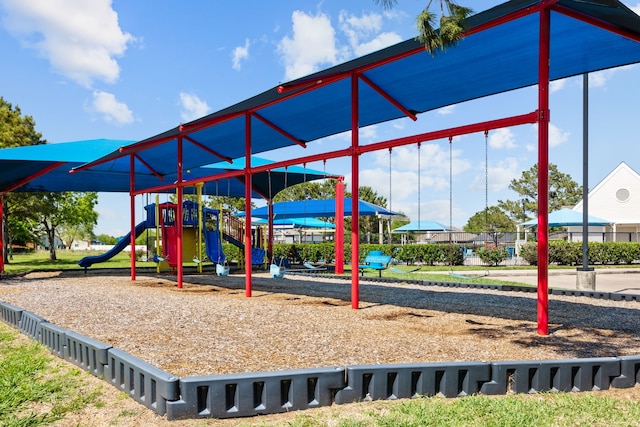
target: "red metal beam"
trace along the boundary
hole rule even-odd
[[[4,195],[42,176],[66,163],[64,162],[56,162],[21,180],[15,183],[4,190],[0,192],[0,196]]]
[[[359,154],[406,145],[473,133],[505,127],[536,123],[538,119],[538,112],[533,112],[525,114],[514,116],[457,127],[424,133],[357,147]],[[348,148],[275,162],[249,168],[252,174],[295,165],[351,156],[353,148]],[[191,186],[198,182],[206,182],[244,175],[244,170],[238,171],[229,171],[207,177],[203,177],[182,181],[182,186]],[[137,191],[138,194],[149,192],[162,192],[176,187],[173,185],[164,185]],[[327,178],[339,178],[336,176],[326,175]]]
[[[321,86],[324,86],[346,78],[351,74],[351,70],[346,72],[341,72],[324,75],[323,77],[311,78],[295,82],[286,83],[278,86],[277,91],[282,94],[293,91],[299,91],[294,94],[298,95],[315,89]]]
[[[277,126],[263,117],[257,113],[253,111],[252,115],[265,124],[270,127],[277,132],[304,148],[306,148],[306,143],[296,138],[281,128]]]
[[[539,111],[538,124],[538,246],[538,283],[537,290],[538,300],[537,309],[538,335],[548,335],[548,194],[549,150],[549,69],[550,47],[550,9],[541,9],[540,14],[538,97],[538,107]]]
[[[136,240],[135,231],[135,196],[134,192],[135,188],[135,155],[132,154],[130,157],[130,169],[129,173],[130,177],[130,238],[131,253],[130,256],[131,276],[131,280],[134,281],[136,280],[136,269],[135,238]]]
[[[606,30],[636,42],[640,42],[640,36],[638,33],[632,32],[627,29],[617,26],[594,17],[569,8],[560,4],[555,4],[552,8],[553,10],[596,27]]]
[[[245,120],[245,160],[246,158],[245,168],[243,171],[245,179],[245,197],[246,229],[244,245],[245,259],[245,297],[252,297],[252,256],[251,209],[252,184],[251,163],[251,115],[246,113]]]
[[[357,147],[358,154],[360,154],[412,144],[446,138],[501,128],[534,123],[538,121],[538,112],[532,112],[526,114],[472,124],[414,135],[366,145]]]
[[[344,188],[344,177],[339,177],[336,184],[336,208],[334,241],[335,247],[335,274],[344,274]]]
[[[413,121],[417,121],[417,116],[402,105],[395,99],[390,96],[387,92],[383,90],[366,76],[360,73],[359,78],[362,80],[373,89],[382,96],[389,102],[397,108]]]
[[[194,145],[211,154],[220,159],[229,163],[232,163],[233,159],[227,156],[225,156],[221,154],[214,150],[213,150],[199,142],[190,137],[185,135],[186,136],[182,137]]]
[[[359,271],[358,267],[359,257],[359,154],[358,150],[359,146],[359,107],[358,84],[359,80],[354,72],[351,78],[351,101],[352,105],[351,112],[351,147],[353,152],[351,156],[352,188],[352,219],[351,242],[351,264],[352,268],[351,275],[351,306],[354,310],[359,308]]]
[[[177,186],[176,191],[177,200],[176,207],[176,216],[174,224],[176,237],[177,271],[177,288],[183,288],[183,189],[181,186]],[[183,172],[183,143],[182,136],[179,135],[177,145],[177,181],[179,184],[182,180]]]
[[[164,181],[164,176],[162,175],[158,172],[152,167],[136,153],[131,155],[132,159],[134,157],[139,161],[155,176],[162,181]],[[131,167],[130,172],[130,174],[132,170],[135,170]]]

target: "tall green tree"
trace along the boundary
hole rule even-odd
[[[518,194],[518,200],[514,200],[498,201],[498,206],[511,217],[513,221],[523,222],[529,218],[536,216],[538,204],[538,165],[534,164],[529,170],[525,170],[520,178],[511,181],[509,188]],[[570,175],[563,173],[559,171],[557,165],[550,163],[548,180],[549,184],[549,212],[555,211],[567,206],[573,206],[581,200],[582,196],[582,186],[572,179]]]
[[[98,215],[94,208],[98,201],[97,193],[89,192],[66,192],[62,193],[39,193],[37,198],[33,198],[29,207],[32,217],[38,224],[37,230],[45,237],[48,243],[50,260],[57,260],[55,238],[60,238],[59,230],[76,228],[85,230],[88,235],[92,234],[93,227],[97,224]]]
[[[43,144],[47,142],[42,139],[41,133],[37,132],[35,128],[35,121],[31,116],[23,115],[19,106],[14,106],[2,97],[0,97],[0,148],[7,148]],[[30,229],[31,224],[23,222],[21,213],[24,200],[35,196],[29,196],[13,194],[7,194],[0,197],[3,209],[3,246],[3,256],[5,264],[9,262],[9,253],[6,249],[10,247],[14,235],[22,239],[28,236],[28,233],[24,233],[25,229]],[[10,200],[17,199],[12,203]]]
[[[497,206],[489,206],[489,207],[477,213],[470,217],[467,223],[463,228],[464,231],[478,234],[486,232],[494,236],[498,233],[513,231],[516,229],[514,221],[503,211]]]
[[[429,0],[426,7],[419,15],[416,20],[418,31],[418,39],[433,56],[437,50],[445,50],[446,47],[455,45],[458,40],[462,38],[463,34],[466,29],[466,18],[474,12],[469,8],[461,6],[452,0],[439,0],[439,14],[430,10],[434,0]],[[386,9],[391,8],[397,4],[397,0],[374,0],[374,2]],[[438,24],[437,16],[440,16],[439,23],[439,29],[435,29]]]

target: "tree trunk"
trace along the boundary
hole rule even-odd
[[[46,226],[46,232],[49,242],[49,259],[52,261],[56,261],[57,259],[55,244],[55,228]]]

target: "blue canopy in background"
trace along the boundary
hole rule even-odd
[[[277,219],[273,221],[273,226],[288,226],[294,228],[318,228],[335,229],[335,224],[330,223],[316,218],[290,218],[288,219]],[[252,222],[256,224],[268,224],[268,220],[260,218]]]
[[[421,231],[451,231],[451,229],[438,222],[430,220],[424,220],[419,221],[414,221],[392,230],[392,233],[401,233]]]
[[[274,211],[274,219],[305,218],[322,218],[335,217],[336,211],[336,199],[323,199],[319,200],[291,201],[276,203],[273,205]],[[359,216],[374,216],[378,215],[389,216],[399,215],[398,213],[360,199],[359,204]],[[268,219],[269,215],[267,206],[251,210],[252,217],[259,218]],[[344,198],[344,217],[352,216],[351,205],[352,207],[352,198]],[[244,218],[245,212],[240,212],[235,215]]]
[[[583,213],[581,212],[566,208],[565,208],[549,213],[548,218],[549,227],[576,226],[583,226]],[[605,226],[613,224],[615,222],[588,215],[588,226]],[[524,227],[533,228],[537,228],[538,223],[537,217],[522,224]]]

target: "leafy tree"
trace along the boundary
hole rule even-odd
[[[381,219],[376,216],[361,216],[359,219],[359,228],[360,234],[364,234],[367,238],[367,243],[371,243],[370,240],[371,234],[376,234],[380,230],[379,225]],[[365,186],[359,187],[359,199],[379,206],[386,207],[387,205],[387,199],[383,196],[378,195],[371,187]]]
[[[35,130],[35,122],[33,118],[27,115],[23,116],[19,106],[14,106],[2,97],[0,97],[0,148],[6,148],[23,146],[45,144],[41,134]],[[29,234],[24,231],[31,228],[31,224],[21,221],[21,216],[17,215],[12,218],[14,214],[14,208],[20,211],[24,199],[36,196],[29,196],[13,194],[6,194],[0,198],[3,205],[3,249],[9,248],[13,239],[12,236],[16,236],[19,239],[25,239]],[[9,253],[5,250],[3,255],[5,263],[9,263]],[[12,199],[16,199],[14,203],[10,203]]]
[[[96,240],[101,242],[107,245],[115,245],[117,242],[117,238],[106,234],[101,234],[95,237]]]
[[[514,221],[522,222],[531,217],[535,216],[537,212],[538,188],[538,165],[534,164],[529,170],[523,171],[522,175],[519,179],[515,179],[510,182],[509,188],[519,194],[519,200],[514,201],[510,200],[503,201],[499,200],[498,205],[503,211],[507,212]],[[549,212],[558,210],[565,206],[573,206],[581,200],[582,196],[582,187],[572,179],[570,175],[560,172],[555,164],[549,163]]]
[[[426,7],[417,18],[418,39],[433,56],[438,49],[444,50],[448,46],[453,46],[462,36],[466,28],[466,19],[473,11],[470,9],[459,5],[452,0],[439,0],[440,8],[439,32],[435,27],[436,26],[437,14],[430,10],[433,0],[429,0]],[[374,0],[374,2],[386,9],[390,8],[397,4],[397,0]]]
[[[463,228],[464,231],[473,233],[492,232],[503,232],[512,231],[516,228],[514,222],[497,206],[491,206],[479,212],[478,212],[471,217]]]
[[[92,231],[97,222],[98,215],[94,208],[97,203],[97,193],[89,192],[67,192],[63,193],[39,193],[37,198],[32,199],[29,208],[33,219],[37,220],[38,226],[37,230],[44,234],[49,244],[49,256],[52,261],[57,259],[55,243],[55,238],[60,237],[58,232],[60,228],[71,229],[75,227],[82,227],[88,232]]]

